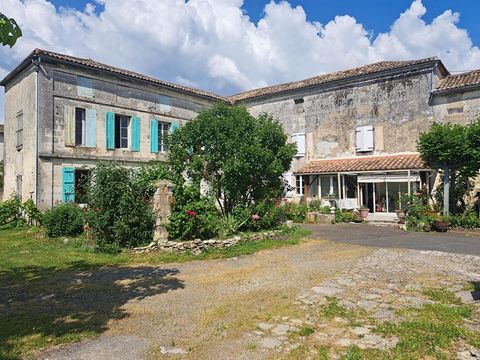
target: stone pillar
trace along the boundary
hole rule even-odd
[[[153,206],[156,216],[156,222],[154,236],[154,241],[160,244],[168,241],[168,232],[166,227],[169,221],[168,219],[170,215],[171,211],[171,207],[174,203],[175,199],[172,194],[173,188],[173,184],[168,181],[164,180],[160,180],[157,185],[157,190],[154,196],[153,201]]]

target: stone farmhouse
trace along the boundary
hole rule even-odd
[[[416,143],[419,133],[427,130],[433,121],[467,124],[480,116],[480,70],[452,76],[437,57],[410,61],[386,61],[284,84],[257,89],[226,97],[153,78],[86,59],[36,49],[0,82],[5,88],[5,127],[4,198],[15,192],[25,200],[31,197],[40,208],[48,208],[61,201],[83,202],[89,172],[98,160],[117,160],[132,166],[153,161],[164,161],[167,150],[164,140],[167,133],[195,118],[198,112],[220,101],[245,105],[254,116],[266,111],[276,117],[299,150],[290,171],[283,176],[294,190],[286,194],[293,198],[335,200],[341,208],[369,207],[372,213],[392,214],[398,205],[400,194],[422,189],[432,191],[438,175],[423,163],[416,151]]]

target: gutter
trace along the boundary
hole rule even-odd
[[[38,148],[39,142],[39,93],[38,76],[41,60],[40,56],[34,54],[31,61],[34,66],[35,78],[35,103],[34,107],[35,117],[34,121],[35,125],[34,129],[35,157],[35,171],[34,180],[35,184],[34,193],[34,202],[37,207],[38,205],[38,192],[39,184],[38,180],[39,166],[39,152]]]

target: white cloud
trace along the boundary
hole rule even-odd
[[[448,10],[427,24],[422,18],[427,10],[421,0],[414,0],[411,5],[392,25],[390,31],[372,38],[370,32],[349,15],[338,16],[326,24],[308,21],[302,6],[292,7],[287,1],[271,2],[266,5],[264,15],[257,24],[253,23],[242,9],[242,0],[119,0],[98,0],[81,11],[65,8],[58,9],[46,0],[0,0],[0,9],[18,21],[25,34],[13,48],[0,47],[0,74],[11,70],[35,47],[91,58],[117,66],[138,71],[166,80],[188,84],[219,93],[228,94],[260,86],[301,79],[323,73],[347,68],[384,59],[412,59],[438,55],[451,70],[480,68],[480,50],[473,45],[467,31],[458,27],[459,14]],[[0,104],[0,120],[2,116],[2,108]]]

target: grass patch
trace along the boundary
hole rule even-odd
[[[131,299],[136,299],[182,288],[184,283],[176,277],[178,270],[164,265],[168,263],[196,260],[224,258],[249,254],[262,250],[297,244],[306,232],[296,229],[285,234],[285,238],[281,240],[271,240],[243,243],[233,247],[216,251],[207,252],[198,256],[187,254],[178,255],[158,252],[147,254],[133,254],[127,251],[119,254],[111,254],[96,252],[92,242],[83,237],[50,239],[43,237],[42,231],[35,229],[11,229],[0,231],[0,287],[1,291],[0,310],[0,359],[17,359],[27,357],[34,350],[54,345],[76,341],[105,332],[111,319],[120,319],[128,315],[122,306]],[[160,267],[146,266],[164,264]]]
[[[336,317],[340,317],[348,320],[350,326],[354,326],[358,325],[357,319],[358,315],[356,311],[347,308],[339,304],[338,299],[334,297],[327,297],[327,304],[322,306],[321,313],[324,316],[329,319],[332,319]]]
[[[430,300],[441,303],[442,304],[461,304],[461,300],[452,292],[444,289],[427,289],[423,291],[423,295],[427,296]]]
[[[405,320],[399,323],[387,322],[377,327],[376,331],[386,336],[394,336],[398,337],[399,341],[392,354],[394,358],[403,359],[413,359],[431,357],[439,359],[445,359],[450,358],[447,351],[452,342],[462,339],[468,339],[471,335],[463,326],[463,322],[466,318],[470,318],[472,314],[471,308],[466,306],[447,305],[439,303],[434,304],[426,304],[419,308],[409,308],[401,310],[399,313]],[[440,297],[441,301],[445,298]]]
[[[355,345],[348,348],[346,353],[342,356],[341,360],[373,360],[390,359],[387,354],[379,350],[373,349],[361,349]]]
[[[314,329],[308,326],[304,326],[296,332],[300,336],[306,337],[312,335],[314,333]]]

